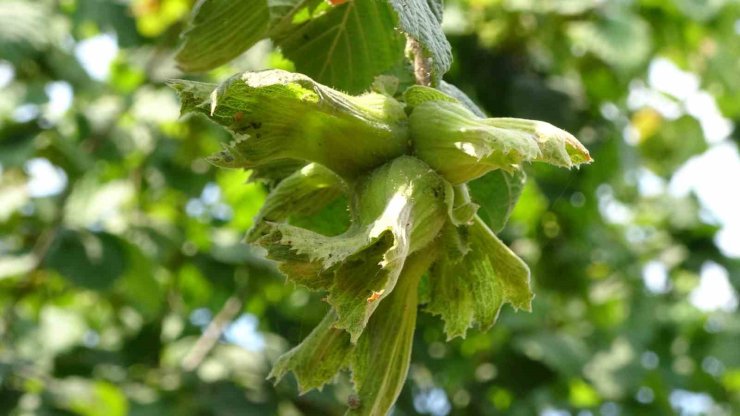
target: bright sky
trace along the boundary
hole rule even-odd
[[[92,78],[101,81],[107,79],[110,71],[110,63],[114,60],[118,53],[118,46],[116,37],[111,34],[102,34],[84,40],[78,43],[75,48],[75,55],[84,68]]]

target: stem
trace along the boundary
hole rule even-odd
[[[423,49],[420,43],[415,39],[407,35],[407,42],[406,47],[407,51],[413,58],[413,62],[414,74],[417,84],[425,86],[431,86],[431,71],[429,59],[424,56]]]
[[[191,371],[199,367],[202,362],[217,343],[224,329],[240,311],[242,306],[242,301],[238,298],[232,295],[225,303],[223,307],[210,323],[206,329],[193,347],[182,361],[182,368],[186,371]]]

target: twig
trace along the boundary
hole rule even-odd
[[[237,296],[231,296],[225,303],[223,307],[213,319],[193,347],[185,357],[182,362],[182,368],[186,371],[192,371],[199,367],[202,362],[217,343],[224,329],[233,319],[238,314],[242,307],[242,302]]]

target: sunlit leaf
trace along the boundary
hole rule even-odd
[[[239,55],[256,42],[266,36],[270,17],[268,7],[267,0],[200,0],[193,10],[193,18],[188,30],[183,33],[184,41],[177,54],[176,59],[180,67],[186,72],[197,72],[207,70],[227,62]]]

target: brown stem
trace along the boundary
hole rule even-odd
[[[429,59],[425,57],[421,44],[415,39],[409,36],[407,38],[406,49],[413,59],[414,76],[418,85],[431,86],[431,71]]]

